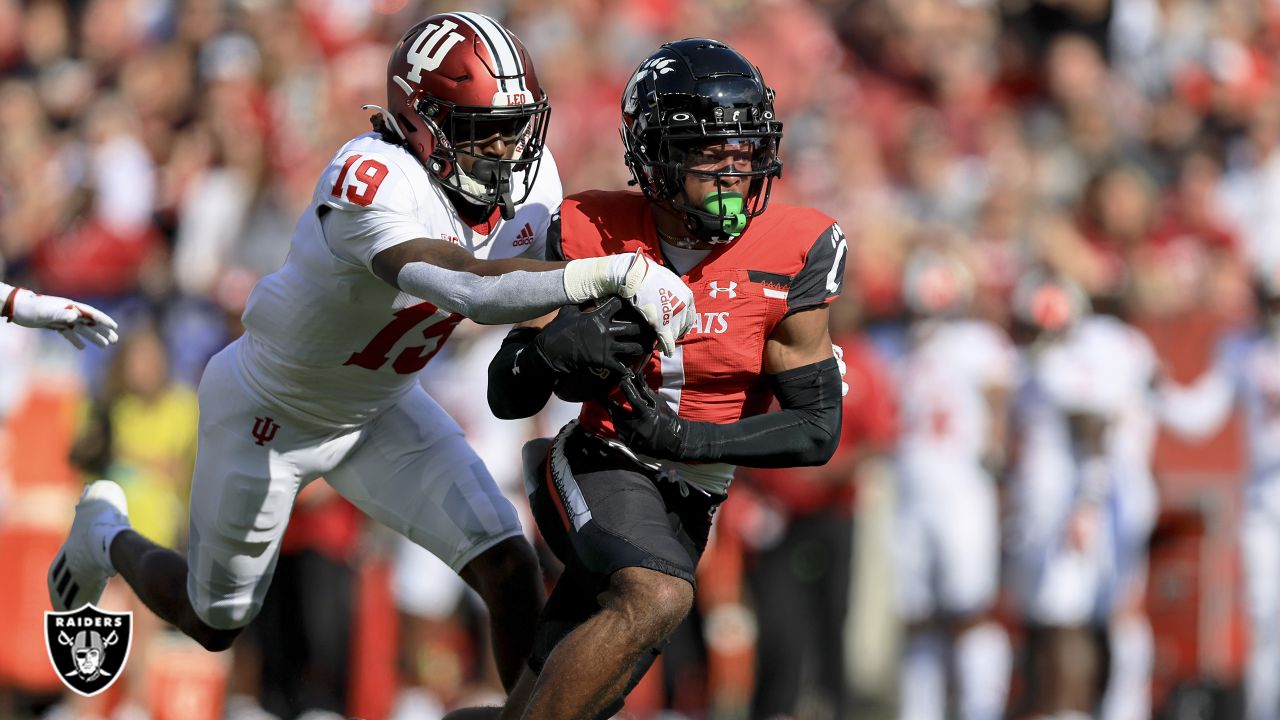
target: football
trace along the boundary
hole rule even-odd
[[[558,375],[552,391],[560,399],[566,402],[576,403],[603,399],[622,382],[623,376],[620,372],[608,368],[593,367],[571,374]],[[657,343],[657,335],[631,303],[621,300],[621,307],[612,315],[611,324],[632,324],[642,328],[644,337],[643,343],[647,349],[645,353],[637,357],[629,364],[633,372],[639,373],[652,355]],[[596,309],[597,305],[594,301],[579,306],[584,312]]]

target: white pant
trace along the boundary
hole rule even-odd
[[[1246,496],[1241,533],[1241,542],[1249,631],[1249,651],[1246,675],[1246,720],[1277,720],[1280,716],[1280,517],[1275,502],[1280,485],[1266,487],[1254,487]]]
[[[1153,496],[1141,485],[1149,476],[1118,477],[1116,483],[1131,483],[1143,492],[1131,492],[1132,488],[1119,487],[1100,508],[1099,533],[1087,549],[1073,549],[1066,544],[1066,525],[1074,503],[1066,504],[1048,526],[1052,532],[1037,532],[1014,548],[1013,574],[1025,615],[1031,621],[1042,624],[1072,627],[1104,622],[1126,595],[1145,587],[1147,568],[1146,543],[1153,525]]]
[[[432,552],[457,572],[494,544],[522,533],[517,515],[465,438],[459,425],[419,387],[368,423],[355,429],[326,428],[286,416],[248,390],[236,366],[235,343],[211,359],[199,388],[200,411],[199,444],[191,496],[188,595],[201,620],[216,628],[244,627],[257,614],[270,582],[295,496],[304,485],[321,475],[336,490],[371,517]]]
[[[903,477],[903,488],[899,494],[894,541],[898,603],[901,616],[908,621],[923,621],[940,612],[961,616],[971,616],[986,612],[994,602],[998,586],[999,540],[996,491],[993,481],[978,468],[968,472],[956,471],[924,477]],[[902,463],[899,471],[912,473],[911,463]]]

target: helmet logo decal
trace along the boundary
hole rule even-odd
[[[451,20],[443,20],[439,26],[434,23],[427,25],[414,41],[406,55],[406,60],[412,67],[406,75],[407,79],[415,83],[422,83],[422,71],[431,72],[437,69],[452,48],[465,39],[463,35],[452,31],[459,26]]]
[[[629,113],[634,111],[638,103],[636,89],[639,82],[646,74],[665,74],[674,72],[675,68],[671,67],[676,62],[674,58],[663,57],[661,58],[652,58],[643,63],[637,70],[628,83],[624,93],[626,100],[626,106],[625,111]]]

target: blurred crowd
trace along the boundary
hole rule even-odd
[[[0,717],[114,718],[437,717],[451,705],[493,698],[497,689],[476,607],[447,568],[389,539],[318,482],[300,501],[267,609],[230,660],[191,652],[118,587],[112,607],[138,610],[128,675],[103,699],[67,699],[46,664],[39,611],[48,607],[40,577],[67,524],[81,481],[106,476],[126,486],[135,527],[161,544],[182,547],[197,414],[193,389],[208,358],[240,333],[239,316],[254,282],[283,262],[294,222],[333,151],[370,126],[362,104],[385,101],[385,59],[403,31],[431,12],[462,8],[494,15],[524,40],[553,106],[549,136],[566,192],[626,185],[618,131],[620,91],[639,60],[667,39],[705,35],[726,41],[757,63],[777,95],[785,170],[772,201],[813,206],[837,219],[849,238],[848,276],[832,325],[850,366],[845,448],[828,469],[743,479],[743,500],[726,507],[701,580],[698,616],[631,701],[636,717],[667,710],[690,717],[895,716],[902,624],[892,596],[895,494],[903,385],[920,313],[908,303],[911,257],[943,253],[972,281],[966,313],[1002,333],[1013,326],[1018,282],[1032,271],[1054,274],[1081,288],[1094,310],[1141,329],[1163,377],[1190,383],[1210,364],[1218,338],[1255,321],[1254,278],[1280,269],[1280,1],[1261,0],[481,0],[464,8],[414,0],[0,0],[0,277],[10,283],[88,301],[121,321],[120,347],[74,355],[54,340],[0,326],[0,568],[8,578],[0,612],[12,637],[0,654]],[[521,507],[519,446],[574,413],[558,406],[533,422],[497,422],[481,403],[487,363],[505,330],[464,324],[423,377]],[[1152,617],[1157,645],[1155,713],[1198,684],[1239,685],[1246,645],[1236,590],[1218,621]],[[1204,455],[1162,439],[1151,459],[1161,496],[1157,539],[1206,503],[1232,508],[1198,530],[1234,546],[1245,461],[1232,442]],[[778,617],[819,619],[812,643],[795,643]],[[798,588],[819,578],[829,606],[797,609]],[[990,611],[1022,647],[1014,603],[1001,598]],[[1199,607],[1215,607],[1192,583],[1162,588]],[[791,691],[769,670],[768,664],[804,667]],[[1026,711],[1027,688],[1015,676],[1010,692],[1012,713]],[[1217,568],[1211,577],[1236,587],[1241,573]],[[1226,551],[1205,565],[1238,562]],[[771,556],[786,541],[796,554]],[[1017,440],[995,448],[1013,457]]]

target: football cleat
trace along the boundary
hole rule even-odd
[[[70,611],[98,601],[110,577],[116,574],[109,560],[108,541],[115,536],[120,528],[129,526],[127,503],[123,490],[116,482],[100,480],[92,483],[85,488],[76,507],[74,519],[67,538],[56,555],[47,575],[47,583],[52,605],[55,611]]]

